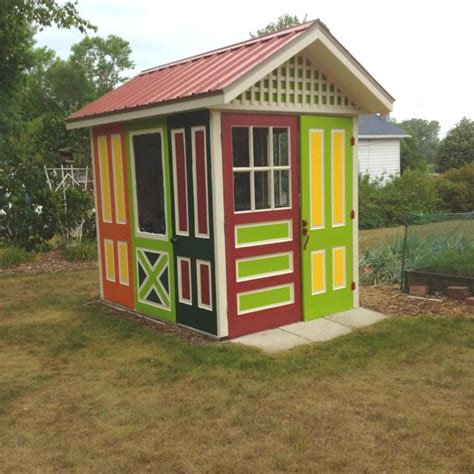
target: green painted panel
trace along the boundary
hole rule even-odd
[[[257,310],[261,308],[289,303],[292,301],[292,285],[285,285],[285,286],[269,288],[264,289],[253,292],[238,294],[239,312],[240,313]]]
[[[291,254],[280,254],[276,255],[242,260],[237,262],[237,272],[238,278],[245,278],[254,277],[271,273],[289,271],[291,267]]]
[[[133,258],[135,311],[153,317],[164,319],[176,323],[175,284],[174,286],[175,276],[173,245],[170,241],[172,233],[172,217],[171,180],[167,129],[165,120],[159,119],[153,119],[126,125],[126,151],[129,181],[129,198],[130,202],[132,254]],[[166,224],[168,235],[160,239],[141,236],[137,235],[138,231],[135,213],[135,197],[131,153],[131,138],[130,133],[138,131],[145,131],[151,129],[160,129],[163,146],[163,168],[166,203]],[[155,293],[148,300],[154,299],[162,302],[162,306],[167,306],[168,310],[158,304],[146,303],[143,298],[153,285]],[[143,255],[139,256],[137,249],[149,250],[150,261],[146,260]],[[143,281],[143,272],[148,276],[139,292],[140,276]],[[162,265],[167,274],[162,275]],[[166,279],[170,283],[166,289]],[[157,266],[152,268],[153,261]]]
[[[353,187],[352,183],[353,169],[353,155],[350,141],[353,134],[353,125],[352,118],[335,117],[300,116],[300,137],[301,215],[301,219],[310,222],[310,129],[322,130],[324,135],[324,178],[324,228],[315,230],[309,230],[309,239],[305,250],[303,247],[304,239],[302,239],[302,296],[303,320],[309,320],[353,307],[353,293],[351,287],[353,279],[353,221],[350,215],[353,208]],[[331,178],[331,133],[333,129],[344,130],[345,134],[345,215],[345,225],[337,227],[332,227]],[[326,292],[312,295],[311,252],[321,250],[326,250],[325,282]],[[332,249],[336,247],[346,247],[346,288],[333,290]]]
[[[266,224],[240,226],[236,227],[236,235],[237,245],[243,246],[256,243],[266,243],[274,241],[289,239],[290,237],[290,222],[273,222]]]

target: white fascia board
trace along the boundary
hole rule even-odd
[[[359,135],[360,140],[361,139],[371,139],[375,140],[380,139],[394,139],[411,138],[411,135]]]
[[[136,110],[128,111],[106,115],[98,117],[91,117],[80,120],[65,123],[68,130],[110,124],[154,117],[175,113],[197,109],[213,107],[223,105],[223,94],[217,94],[211,96],[182,101]]]

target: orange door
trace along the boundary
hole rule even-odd
[[[93,129],[94,166],[97,203],[98,230],[97,235],[99,245],[102,291],[102,297],[108,301],[132,308],[134,307],[133,286],[130,215],[126,158],[125,135],[122,126]]]

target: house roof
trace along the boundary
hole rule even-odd
[[[393,123],[386,120],[378,115],[374,114],[375,115],[361,116],[359,118],[359,138],[406,138],[411,136]]]
[[[351,75],[347,89],[352,89],[355,95],[360,92],[361,102],[367,101],[375,113],[390,110],[394,99],[382,87],[331,34],[326,26],[319,20],[314,20],[269,34],[149,69],[143,71],[135,77],[66,118],[69,129],[109,122],[104,120],[91,120],[106,116],[116,116],[110,122],[156,115],[170,113],[170,104],[176,104],[172,111],[179,111],[227,104],[248,87],[249,80],[255,83],[268,73],[268,67],[276,67],[293,55],[310,46],[319,40],[320,45],[312,53],[319,55],[322,65],[339,77],[344,74]],[[136,112],[123,117],[124,112]],[[147,114],[137,112],[146,110]]]

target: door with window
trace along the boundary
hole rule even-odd
[[[301,319],[300,276],[300,236],[298,188],[297,133],[297,118],[292,116],[278,116],[223,114],[222,119],[225,222],[228,302],[229,338],[295,322]]]
[[[174,233],[173,237],[176,271],[176,294],[177,322],[211,334],[217,334],[217,323],[215,297],[213,226],[212,217],[212,194],[208,128],[209,116],[207,110],[168,117],[167,121],[170,141],[173,182],[174,214]]]
[[[303,305],[303,319],[308,320],[351,308],[353,304],[352,284],[353,278],[353,189],[352,184],[353,170],[351,141],[353,124],[351,118],[302,116],[300,120],[301,156],[301,215],[303,231],[302,245]]]
[[[133,308],[133,289],[131,247],[130,214],[128,195],[128,176],[126,162],[124,130],[120,127],[111,127],[107,128],[94,129],[93,134],[94,167],[97,202],[98,238],[101,258],[100,262],[103,298],[109,301],[128,307]]]
[[[174,264],[173,245],[170,241],[172,235],[171,226],[171,191],[167,136],[166,129],[160,121],[135,126],[128,131],[132,188],[133,254],[134,267],[136,277],[135,306],[138,311],[149,316],[175,321],[174,280]]]

